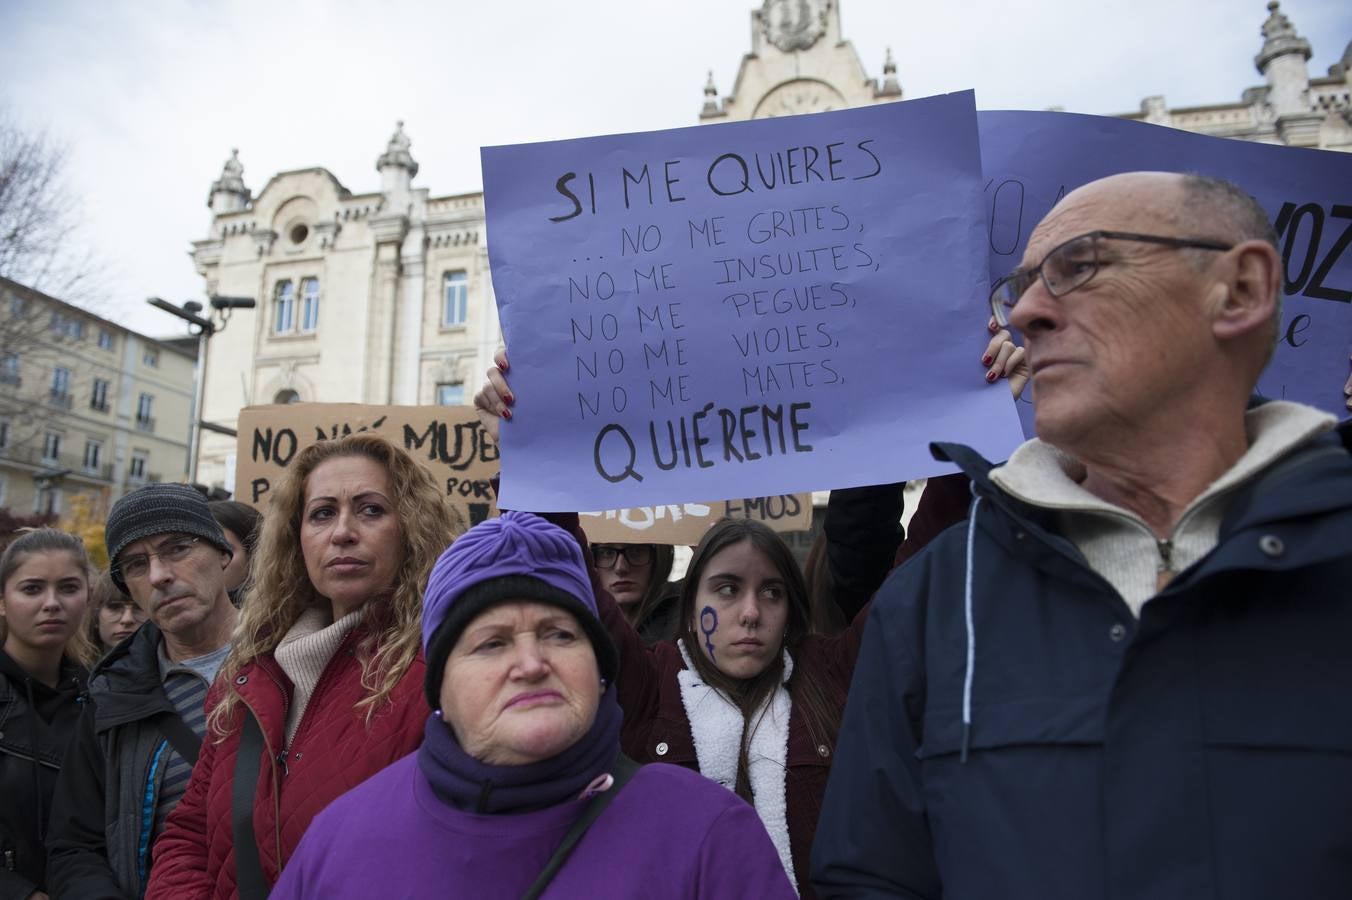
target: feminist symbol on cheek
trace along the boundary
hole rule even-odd
[[[715,650],[711,640],[712,636],[716,631],[718,624],[718,618],[716,610],[709,606],[705,606],[700,612],[700,630],[705,639],[704,644],[710,658],[714,658]]]

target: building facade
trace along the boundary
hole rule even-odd
[[[1347,152],[1352,151],[1352,40],[1348,43],[1339,61],[1330,67],[1325,76],[1311,77],[1306,64],[1312,53],[1310,44],[1300,34],[1275,0],[1266,4],[1269,14],[1261,29],[1263,42],[1253,61],[1265,84],[1246,89],[1237,102],[1171,109],[1162,95],[1144,98],[1139,111],[1121,117],[1215,136]]]
[[[242,406],[300,401],[420,404],[469,402],[501,339],[488,263],[483,198],[479,193],[435,197],[412,183],[419,169],[401,122],[375,163],[381,180],[380,190],[355,195],[323,168],[278,173],[255,195],[246,187],[237,154],[227,161],[207,200],[212,215],[209,236],[193,244],[193,257],[208,294],[257,297],[257,310],[236,310],[229,327],[212,338],[205,382],[204,420],[232,427]],[[700,122],[719,122],[823,111],[903,99],[895,63],[888,51],[880,79],[871,77],[840,28],[840,0],[766,0],[751,15],[751,50],[743,58],[730,93],[721,97],[710,75],[699,112]],[[1272,2],[1254,63],[1266,82],[1245,91],[1237,103],[1171,110],[1162,97],[1147,98],[1132,118],[1222,137],[1352,151],[1352,43],[1326,77],[1309,77],[1310,45]],[[231,487],[236,442],[218,433],[203,434],[197,478],[208,485]]]
[[[125,492],[149,481],[185,481],[196,354],[179,343],[154,340],[16,282],[0,277],[0,506],[18,514],[67,512],[74,495],[88,496],[93,513],[100,516]]]

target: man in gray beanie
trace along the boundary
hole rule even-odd
[[[204,701],[210,684],[227,653],[237,613],[228,596],[224,571],[232,556],[231,547],[200,492],[184,484],[150,484],[120,498],[108,516],[105,533],[113,582],[148,614],[149,620],[96,665],[89,678],[89,695],[56,788],[48,840],[52,889],[55,896],[84,897],[141,896],[148,881],[153,842],[185,789],[205,733]]]

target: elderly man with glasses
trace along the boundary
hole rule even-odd
[[[88,700],[58,781],[48,841],[54,896],[75,898],[140,897],[148,880],[152,843],[184,791],[205,732],[204,704],[207,690],[227,652],[237,613],[227,594],[225,570],[232,557],[231,546],[200,493],[184,484],[150,484],[125,496],[114,505],[105,527],[113,582],[148,614],[149,620],[105,657],[90,674]]]
[[[955,444],[937,447],[973,480],[969,516],[892,575],[876,597],[854,680],[814,850],[813,880],[820,896],[1054,900],[1350,897],[1352,885],[1352,460],[1336,436],[1333,416],[1279,400],[1250,407],[1250,395],[1271,353],[1280,322],[1282,263],[1267,216],[1247,194],[1219,179],[1160,173],[1130,173],[1093,182],[1066,196],[1033,231],[1021,268],[995,286],[991,304],[998,320],[1022,331],[1030,364],[1038,436],[998,466]]]

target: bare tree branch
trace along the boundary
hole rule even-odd
[[[76,236],[80,219],[78,204],[65,183],[67,152],[43,132],[29,132],[22,128],[8,109],[0,105],[0,275],[86,308],[99,305],[102,299],[92,284],[100,268]]]

